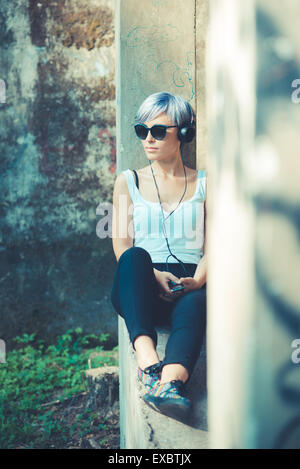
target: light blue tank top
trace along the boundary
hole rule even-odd
[[[204,202],[206,198],[206,170],[198,170],[196,190],[193,197],[181,203],[175,211],[168,217],[170,211],[169,207],[163,205],[168,211],[163,210],[166,219],[165,223],[166,233],[171,251],[177,257],[184,263],[198,264],[203,255],[204,233]],[[132,207],[134,240],[134,246],[141,247],[148,251],[151,257],[153,263],[165,263],[167,257],[170,253],[163,232],[161,208],[159,202],[153,202],[145,200],[141,195],[136,185],[134,174],[130,169],[123,171],[126,178],[130,195],[133,203]],[[168,263],[177,263],[176,259],[169,257]]]

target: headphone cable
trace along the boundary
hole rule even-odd
[[[181,159],[183,166],[185,177],[185,188],[183,193],[177,205],[174,210],[173,209],[165,219],[164,215],[162,205],[157,184],[156,179],[153,172],[152,166],[152,162],[148,159],[149,162],[152,174],[155,184],[159,201],[161,211],[162,215],[162,224],[163,232],[169,252],[170,252],[166,259],[166,269],[169,273],[168,260],[168,258],[171,257],[175,258],[182,267],[184,271],[186,276],[190,276],[189,275],[184,265],[181,260],[176,257],[172,252],[170,248],[168,239],[165,226],[165,222],[179,206],[186,192],[187,184],[187,180],[186,173],[181,154]]]

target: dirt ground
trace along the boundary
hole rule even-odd
[[[56,427],[60,426],[62,431],[53,431],[49,439],[36,449],[42,448],[46,449],[120,449],[119,407],[119,401],[115,402],[111,409],[103,411],[93,411],[93,418],[84,420],[83,414],[89,415],[89,408],[88,406],[89,392],[83,392],[63,402],[54,401],[46,404],[44,408],[45,412],[52,411],[52,420]],[[20,444],[14,449],[26,449],[25,445]],[[39,427],[36,432],[43,433],[43,428]],[[74,430],[71,437],[69,430],[72,426]]]

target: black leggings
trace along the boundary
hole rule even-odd
[[[206,284],[200,289],[188,292],[172,302],[168,302],[158,297],[158,284],[154,275],[153,268],[162,271],[166,270],[165,264],[152,263],[151,257],[147,251],[139,247],[130,247],[120,256],[114,278],[111,293],[111,301],[116,311],[125,321],[133,348],[134,340],[140,335],[146,335],[152,338],[157,346],[157,333],[154,327],[161,326],[171,326],[170,335],[167,342],[163,364],[178,363],[183,365],[191,375],[199,355],[203,340],[206,324]],[[169,271],[178,277],[185,277],[179,264],[169,264]],[[184,264],[189,274],[193,276],[197,266],[196,264]]]

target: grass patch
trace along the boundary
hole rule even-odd
[[[83,438],[91,432],[91,428],[105,430],[105,422],[99,422],[92,410],[78,406],[79,411],[73,414],[72,422],[65,422],[61,415],[58,419],[56,403],[72,405],[87,393],[86,383],[82,372],[88,368],[88,364],[94,368],[106,365],[117,365],[117,346],[111,351],[102,351],[109,334],[103,334],[99,337],[93,334],[83,335],[81,327],[74,330],[69,330],[57,339],[56,344],[47,346],[41,341],[35,341],[35,334],[15,337],[16,349],[7,352],[6,363],[0,364],[0,448],[15,448],[20,446],[30,448],[44,448],[53,447],[53,441],[59,441],[58,446],[62,447],[73,439],[75,435]]]

